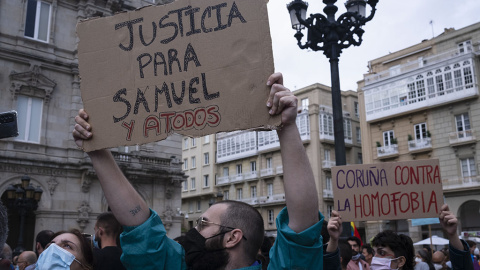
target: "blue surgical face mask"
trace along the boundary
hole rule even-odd
[[[73,254],[60,247],[53,242],[47,249],[42,252],[36,263],[35,270],[61,270],[70,269],[70,265],[75,261],[82,265],[75,257]]]

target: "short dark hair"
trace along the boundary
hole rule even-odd
[[[364,249],[366,249],[368,254],[370,254],[374,256],[374,251],[370,244],[365,244],[361,247],[362,251]]]
[[[216,204],[227,204],[227,209],[220,218],[222,225],[240,229],[247,240],[244,243],[244,251],[247,256],[252,259],[255,259],[263,242],[264,236],[264,225],[263,218],[257,210],[249,204],[237,201],[226,200],[215,203]]]
[[[341,259],[342,259],[341,262],[342,268],[346,268],[352,257],[352,250],[351,246],[347,243],[343,241],[340,241],[338,245]]]
[[[477,245],[474,241],[470,240],[465,240],[467,243],[469,247],[473,247]]]
[[[115,217],[112,212],[104,212],[97,216],[97,220],[96,225],[98,227],[102,227],[108,237],[117,238],[123,230],[122,226],[121,225]]]
[[[78,229],[71,229],[67,231],[60,231],[56,233],[51,236],[50,242],[56,237],[62,234],[69,233],[70,233],[76,236],[80,243],[80,249],[85,260],[80,262],[90,269],[93,269],[94,261],[93,251],[92,247],[90,243],[82,234]]]
[[[405,264],[401,269],[408,270],[414,270],[414,262],[415,254],[413,246],[413,242],[410,237],[402,234],[397,234],[391,230],[387,230],[381,232],[376,235],[372,241],[372,246],[377,247],[389,247],[394,253],[395,257],[404,256],[406,260]]]
[[[361,245],[361,241],[358,237],[354,236],[349,236],[351,237],[347,238],[347,241],[355,241],[360,248]]]
[[[37,235],[35,241],[36,242],[40,243],[41,247],[45,249],[46,245],[50,242],[51,238],[54,233],[53,231],[49,230],[41,230]]]

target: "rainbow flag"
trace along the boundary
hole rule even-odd
[[[360,238],[361,244],[362,246],[363,244],[363,243],[361,239],[360,235],[354,223],[355,222],[350,222],[351,224],[351,235],[357,237],[359,240]]]

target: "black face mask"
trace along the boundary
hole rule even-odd
[[[222,246],[220,241],[216,246],[211,249],[207,249],[206,244],[206,240],[227,233],[228,231],[219,233],[215,235],[208,238],[203,237],[194,227],[185,235],[185,239],[180,243],[185,250],[185,260],[188,267],[194,269],[205,264],[204,261],[209,262],[208,266],[212,268],[205,268],[208,269],[215,269],[222,266],[227,265],[229,257],[228,254]]]

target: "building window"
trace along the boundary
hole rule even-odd
[[[333,133],[333,117],[331,114],[321,113],[320,116],[320,133],[326,135],[331,136],[335,135]]]
[[[46,2],[34,0],[28,0],[25,27],[24,36],[43,41],[48,42],[49,37],[49,33],[51,12],[51,4]]]
[[[196,138],[191,138],[192,143],[192,147],[195,147],[196,145]]]
[[[387,131],[383,132],[383,136],[384,146],[386,147],[390,146],[394,144],[394,131],[392,130]]]
[[[332,180],[331,176],[328,176],[325,178],[326,182],[325,180],[326,185],[326,189],[328,190],[332,190]]]
[[[237,175],[241,175],[242,173],[242,164],[237,164],[236,167],[236,173]]]
[[[204,165],[208,165],[209,163],[209,153],[204,153]]]
[[[334,206],[333,205],[327,204],[327,215],[329,219],[331,216],[331,214],[334,209],[333,210]]]
[[[191,201],[189,201],[189,213],[193,213],[193,202]]]
[[[184,181],[183,184],[183,190],[186,191],[188,190],[188,181]]]
[[[229,168],[227,167],[223,167],[223,176],[229,176]]]
[[[229,200],[229,191],[227,190],[226,189],[223,193],[224,196],[223,197],[224,200]]]
[[[474,158],[468,158],[464,159],[460,159],[461,166],[462,172],[462,177],[466,177],[475,176],[477,175],[476,170]]]
[[[196,168],[196,157],[191,157],[191,168]]]
[[[359,164],[363,164],[363,158],[362,153],[357,153],[357,163]]]
[[[272,158],[270,157],[268,158],[266,158],[266,168],[268,169],[272,168]]]
[[[470,40],[468,40],[458,44],[458,51],[460,54],[472,52],[472,45]]]
[[[256,198],[257,196],[257,190],[256,186],[252,186],[250,187],[251,191],[251,198]]]
[[[305,99],[301,99],[301,109],[304,110],[308,110],[309,104],[309,99],[307,98],[303,98]]]
[[[184,159],[183,162],[184,167],[183,165],[185,171],[186,170],[188,169],[188,159]]]
[[[359,118],[359,106],[358,102],[355,101],[354,104],[354,112],[356,117]]]
[[[267,186],[267,196],[271,197],[272,195],[273,197],[273,183],[268,183]]]
[[[205,175],[203,176],[204,182],[204,187],[209,187],[209,175]]]
[[[242,200],[243,198],[243,190],[242,188],[238,188],[237,191],[237,200]]]
[[[184,138],[183,143],[183,149],[188,149],[189,144],[188,143],[188,138]]]
[[[196,188],[196,180],[193,176],[191,179],[191,190],[195,190]]]
[[[206,135],[203,137],[203,141],[205,145],[206,144],[210,142],[210,135]]]
[[[43,104],[43,100],[39,98],[25,96],[19,95],[17,98],[18,127],[19,135],[16,140],[31,142],[40,143],[40,134],[42,118]]]
[[[331,160],[331,156],[330,151],[329,149],[324,149],[324,160]]]
[[[250,161],[251,171],[252,173],[256,172],[256,161],[252,161],[251,163]]]
[[[197,206],[197,211],[201,211],[201,201],[199,200],[196,202]]]
[[[267,210],[268,219],[268,223],[271,225],[273,224],[274,220],[274,211],[272,210]]]
[[[357,143],[361,144],[361,132],[360,127],[356,127],[356,139]]]
[[[456,115],[455,117],[457,133],[458,138],[470,137],[471,136],[471,132],[469,132],[471,128],[470,125],[469,117],[468,113],[463,113],[465,114]]]
[[[426,138],[427,138],[427,130],[426,123],[419,123],[421,124],[414,125],[415,135],[416,140],[422,140]]]

